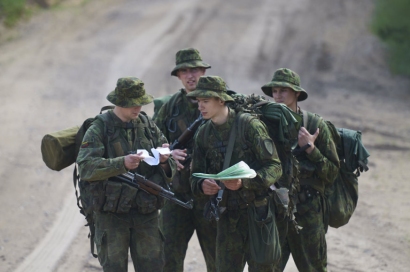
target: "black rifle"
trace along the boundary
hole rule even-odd
[[[193,209],[193,201],[192,199],[185,203],[181,201],[174,196],[174,193],[151,181],[147,179],[143,176],[136,173],[128,172],[127,173],[118,175],[108,179],[110,180],[123,182],[131,186],[142,190],[149,194],[150,194],[162,197],[166,199],[187,209]]]

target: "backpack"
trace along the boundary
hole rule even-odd
[[[300,189],[298,177],[298,161],[291,151],[297,146],[298,132],[302,121],[301,117],[285,105],[267,100],[265,97],[253,94],[248,96],[237,94],[231,94],[235,101],[227,106],[230,107],[240,114],[238,125],[239,136],[245,139],[245,130],[247,125],[252,119],[257,118],[263,122],[268,129],[269,135],[274,142],[282,168],[282,175],[274,186],[278,188],[273,196],[276,202],[276,215],[284,219],[287,215],[292,220],[295,225],[293,212],[297,197],[297,193]],[[289,194],[290,199],[283,198]],[[290,190],[284,193],[283,190]],[[251,113],[249,114],[242,114],[240,113]]]
[[[96,119],[99,116],[105,111],[113,109],[115,106],[106,106],[101,108],[99,115],[86,119],[80,127],[76,126],[53,133],[48,134],[43,137],[41,145],[41,149],[43,160],[50,169],[59,171],[69,166],[75,162],[81,146],[84,135],[88,129]],[[91,252],[94,257],[98,257],[94,252],[94,242],[95,230],[92,213],[93,213],[92,196],[90,188],[94,184],[81,180],[77,168],[76,164],[73,171],[73,181],[78,209],[80,209],[80,213],[84,215],[88,223],[84,226],[88,226],[90,230],[88,237],[90,241]],[[143,122],[147,134],[152,137],[155,132],[155,124],[146,116],[145,112],[141,111],[140,116]],[[105,135],[112,135],[111,129],[105,125],[104,132]]]
[[[358,178],[361,172],[369,170],[367,159],[370,155],[364,146],[361,140],[361,132],[344,128],[337,128],[329,121],[325,120],[318,115],[309,112],[305,112],[304,117],[307,130],[312,134],[316,131],[321,121],[326,122],[336,146],[337,153],[339,157],[340,163],[339,173],[333,183],[325,188],[325,197],[327,208],[327,215],[328,225],[335,228],[338,228],[348,223],[357,205],[358,199]]]

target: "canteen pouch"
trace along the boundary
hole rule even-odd
[[[265,265],[270,265],[275,264],[279,261],[281,254],[281,250],[279,240],[279,236],[275,220],[274,212],[275,207],[270,198],[268,198],[268,205],[256,207],[255,205],[249,205],[248,210],[248,218],[251,258],[257,263]]]
[[[136,198],[137,210],[142,214],[148,214],[153,212],[157,210],[157,197],[148,193],[144,192],[146,191],[139,190],[136,196]]]
[[[134,200],[137,194],[138,190],[137,188],[133,187],[130,186],[123,182],[122,187],[122,192],[120,196],[117,211],[117,213],[128,213],[132,206]]]
[[[121,195],[122,183],[118,182],[107,181],[105,189],[105,196],[106,198],[105,203],[103,207],[103,211],[106,212],[116,212],[120,196]]]

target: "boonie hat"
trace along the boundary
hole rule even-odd
[[[211,68],[211,67],[208,63],[203,62],[200,54],[198,50],[193,48],[186,48],[188,49],[183,49],[177,52],[176,55],[176,67],[172,70],[171,75],[173,76],[177,76],[177,71],[182,68],[187,68],[202,67],[206,69]]]
[[[277,70],[276,70],[273,76],[272,81],[266,84],[261,87],[262,91],[267,95],[272,97],[272,87],[288,87],[292,89],[297,92],[300,92],[300,95],[298,97],[298,101],[302,101],[306,99],[307,99],[308,95],[306,91],[302,88],[300,86],[300,78],[298,74],[291,70],[286,68],[281,68]]]
[[[128,77],[118,78],[117,85],[114,91],[110,92],[107,96],[107,100],[113,104],[120,107],[127,108],[146,105],[152,102],[154,98],[153,96],[146,94],[145,87],[144,89],[144,84],[141,80],[136,77]]]
[[[197,97],[202,98],[217,97],[226,102],[235,100],[227,94],[226,84],[223,79],[218,76],[201,76],[199,79],[195,90],[191,92],[185,96],[195,98]]]

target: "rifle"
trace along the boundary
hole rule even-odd
[[[201,114],[199,116],[175,141],[169,146],[170,150],[179,149],[184,149],[186,144],[191,140],[199,127],[205,120],[203,118]]]
[[[143,176],[136,173],[128,172],[123,174],[122,174],[109,178],[109,180],[118,181],[123,182],[131,186],[142,190],[149,194],[150,194],[162,197],[166,199],[187,209],[193,209],[193,201],[192,199],[185,203],[181,201],[174,196],[174,193],[151,181],[147,179]]]

